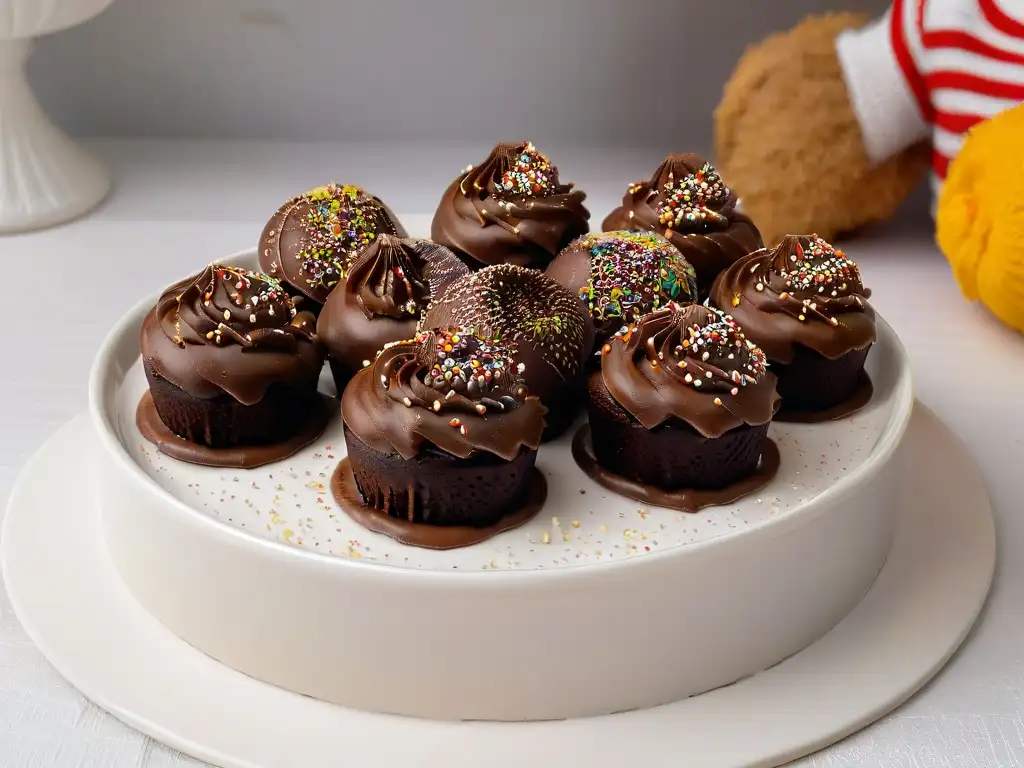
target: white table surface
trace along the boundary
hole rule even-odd
[[[264,222],[286,196],[332,179],[366,185],[401,213],[424,214],[407,221],[415,228],[426,222],[442,189],[464,165],[482,156],[487,147],[370,147],[123,140],[90,142],[115,171],[116,191],[103,207],[82,221],[39,233],[0,239],[0,253],[9,283],[0,313],[8,328],[0,386],[0,499],[4,505],[23,463],[54,429],[86,408],[86,380],[93,356],[109,327],[140,297],[159,290],[207,261],[254,245]],[[962,300],[946,263],[933,244],[930,220],[907,212],[890,223],[843,244],[862,267],[876,306],[904,341],[911,359],[917,393],[965,442],[987,480],[997,517],[999,559],[992,593],[978,625],[950,664],[916,697],[882,721],[797,765],[818,768],[991,768],[1024,765],[1024,409],[1024,338],[1002,327],[983,310]],[[21,630],[0,585],[0,766],[15,768],[164,768],[201,765],[131,730],[87,701],[56,674]],[[619,198],[626,182],[642,177],[660,160],[658,151],[607,151],[546,147],[564,173],[588,191],[595,227]]]

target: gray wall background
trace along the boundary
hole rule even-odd
[[[28,68],[43,106],[63,126],[77,135],[423,142],[490,142],[521,137],[589,145],[686,143],[711,147],[711,115],[726,79],[745,46],[772,32],[789,28],[807,13],[837,10],[883,11],[885,0],[355,0],[116,0],[108,10],[85,25],[40,40]]]

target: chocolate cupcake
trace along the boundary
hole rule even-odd
[[[589,234],[577,239],[559,254],[544,273],[578,295],[592,317],[595,327],[595,344],[600,347],[614,334],[656,309],[674,304],[683,305],[696,301],[695,272],[676,247],[659,235],[647,232],[612,231],[599,234]]]
[[[778,379],[778,387],[786,411],[824,411],[851,399],[859,387],[866,357],[876,337],[875,314],[867,299],[871,292],[863,286],[859,268],[845,254],[817,236],[787,236],[775,249],[762,249],[736,262],[720,275],[712,288],[711,302],[731,314],[752,340],[764,350]]]
[[[298,311],[278,279],[236,267],[211,264],[197,275],[181,281],[163,292],[155,308],[146,316],[141,331],[142,358],[155,411],[164,426],[185,441],[215,449],[273,444],[295,437],[322,408],[316,388],[324,359],[323,347],[315,337],[313,315]]]
[[[469,168],[453,181],[442,197],[432,223],[432,239],[454,250],[473,268],[504,263],[543,269],[569,242],[588,231],[590,214],[583,204],[585,193],[561,182],[556,167],[530,143],[497,145],[481,165]]]
[[[522,368],[509,349],[458,330],[421,333],[417,338],[388,345],[370,366],[357,373],[343,393],[342,408],[349,464],[362,504],[397,520],[433,526],[491,527],[516,510],[527,496],[544,422],[544,409],[538,398],[527,394],[520,376]]]
[[[749,343],[733,319],[705,306],[691,305],[684,308],[666,308],[647,315],[602,347],[602,367],[588,378],[590,428],[594,457],[601,468],[619,477],[664,491],[721,489],[734,485],[757,472],[764,438],[779,403],[774,375],[767,371],[764,353]]]
[[[268,275],[283,280],[293,294],[308,297],[304,307],[317,313],[330,293],[345,276],[354,258],[380,234],[390,234],[405,237],[405,232],[395,216],[381,200],[357,186],[330,183],[293,198],[280,207],[266,225],[260,237],[258,249],[260,266]]]
[[[488,267],[455,280],[436,298],[428,311],[425,323],[429,328],[464,327],[483,339],[508,346],[519,361],[525,364],[525,381],[530,393],[538,396],[548,409],[546,439],[551,439],[564,431],[577,413],[573,403],[575,385],[579,380],[593,345],[594,330],[589,315],[573,293],[538,271],[509,264]]]
[[[623,229],[659,232],[679,249],[696,271],[697,287],[701,298],[706,297],[713,281],[722,270],[738,259],[763,246],[761,235],[748,217],[736,211],[737,197],[707,161],[695,154],[674,154],[667,157],[658,167],[649,181],[638,182],[629,186],[620,206],[605,219],[603,227],[606,231]]]
[[[430,302],[448,283],[470,271],[449,249],[426,240],[401,238],[383,233],[366,247],[351,266],[346,279],[329,297],[317,320],[317,335],[326,347],[339,396],[353,374],[371,362],[386,343],[412,338]]]

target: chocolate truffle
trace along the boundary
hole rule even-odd
[[[585,193],[561,182],[556,167],[530,143],[497,145],[481,165],[469,168],[453,181],[442,197],[432,222],[432,239],[454,250],[473,268],[503,263],[542,269],[572,240],[588,231],[590,214],[583,204]]]
[[[573,403],[573,387],[579,380],[593,345],[593,323],[574,293],[538,271],[509,264],[488,267],[455,280],[434,301],[427,314],[426,326],[431,328],[464,327],[487,341],[508,345],[518,361],[525,365],[524,378],[530,393],[538,396],[549,409],[546,440],[559,434],[569,425],[576,413]]]
[[[696,301],[695,273],[692,267],[671,243],[659,235],[647,232],[615,231],[581,236],[560,253],[544,273],[579,296],[595,323],[595,345],[603,345],[610,336],[654,310],[674,303],[684,305]]]
[[[235,267],[212,264],[198,274],[169,287],[145,319],[141,331],[142,360],[156,411],[163,424],[182,439],[214,448],[263,445],[288,439],[306,423],[313,408],[319,407],[317,385],[325,354],[314,333],[314,319],[308,312],[298,312],[280,282],[272,277]]]
[[[406,233],[394,215],[381,200],[356,186],[330,183],[293,198],[280,207],[267,224],[260,237],[258,251],[261,268],[268,274],[284,281],[294,293],[309,298],[305,307],[317,312],[330,293],[345,276],[354,258],[381,233],[405,237]]]
[[[544,409],[537,397],[527,394],[520,377],[521,368],[507,347],[489,342],[459,329],[425,332],[414,339],[390,344],[380,353],[372,365],[358,372],[343,393],[342,408],[350,468],[363,503],[383,514],[411,522],[439,526],[489,527],[516,509],[527,493],[544,424]]]
[[[351,266],[346,279],[329,297],[317,320],[317,334],[326,347],[339,395],[354,372],[369,364],[386,343],[412,338],[433,296],[438,294],[449,282],[469,272],[468,267],[448,249],[427,240],[401,238],[383,233],[367,246]]]
[[[588,378],[590,425],[594,454],[600,466],[621,477],[664,490],[725,488],[753,474],[758,468],[761,445],[780,400],[763,352],[748,342],[733,319],[705,306],[692,305],[682,308],[665,308],[645,316],[624,332],[616,335],[602,349],[602,366]]]
[[[867,354],[876,337],[875,313],[867,301],[870,291],[863,286],[860,270],[845,254],[817,236],[787,236],[776,248],[759,250],[733,264],[720,275],[712,288],[711,302],[731,314],[750,338],[764,350],[778,379],[778,387],[787,411],[821,411],[850,399],[857,388]]]
[[[696,271],[698,292],[702,298],[706,297],[712,283],[719,272],[738,259],[763,246],[761,236],[750,219],[736,210],[737,197],[707,161],[695,154],[672,154],[662,162],[648,181],[637,182],[629,186],[620,206],[605,219],[602,227],[606,230],[628,229],[658,232],[675,245]]]

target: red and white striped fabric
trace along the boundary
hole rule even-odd
[[[933,145],[933,187],[937,192],[949,164],[962,145],[965,132],[975,124],[1024,101],[1024,0],[895,0],[886,15],[865,28],[840,34],[836,44],[846,83],[870,159],[878,163],[929,136]]]

